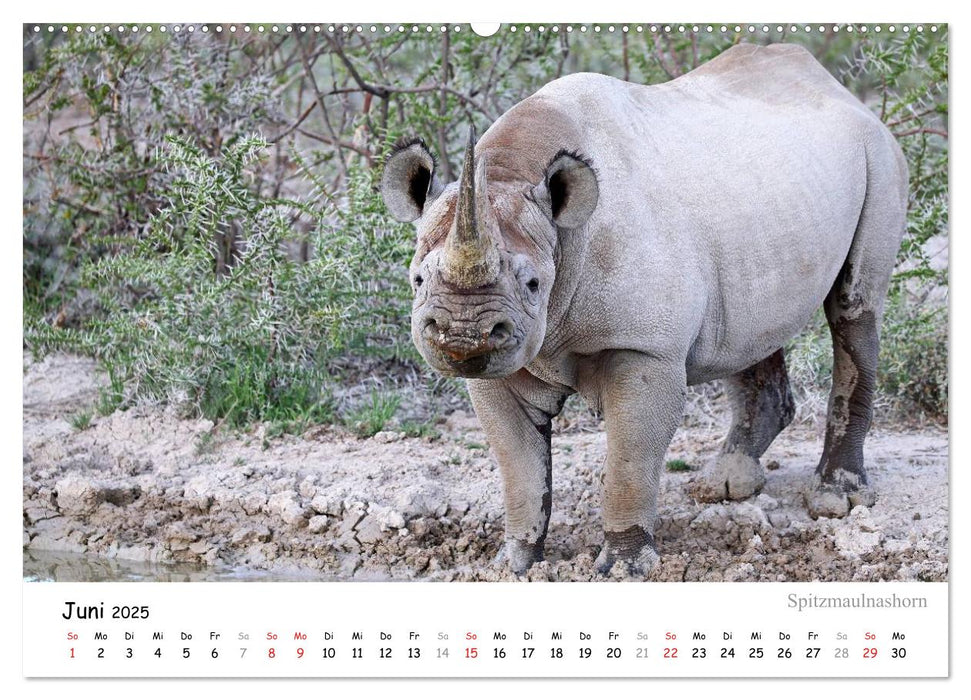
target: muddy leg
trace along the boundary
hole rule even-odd
[[[807,506],[811,517],[843,517],[856,504],[872,505],[876,498],[868,486],[863,457],[863,443],[871,421],[879,347],[878,312],[858,303],[850,303],[841,297],[839,281],[827,299],[825,309],[832,336],[834,353],[833,385],[829,402],[824,449],[813,480],[813,488],[807,496]]]
[[[507,562],[512,572],[523,573],[534,563],[543,559],[543,552],[551,511],[552,491],[551,420],[559,411],[567,395],[522,371],[504,380],[469,380],[467,384],[477,416],[482,424],[502,474],[506,515],[505,522],[505,542],[496,563]]]
[[[793,420],[795,409],[787,375],[783,351],[780,349],[767,358],[727,379],[726,388],[732,407],[732,426],[719,454],[691,484],[689,488],[693,497],[702,502],[744,499],[759,491],[766,480],[759,459],[774,439]]]
[[[658,490],[665,452],[683,415],[686,382],[683,362],[671,363],[631,352],[617,352],[605,362],[602,385],[599,391],[607,429],[607,454],[603,486],[605,543],[594,566],[604,574],[619,560],[625,560],[634,573],[647,573],[658,563],[658,556],[653,536],[656,516]]]

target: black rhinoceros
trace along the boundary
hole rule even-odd
[[[801,47],[737,45],[685,76],[664,84],[646,87],[591,73],[558,78],[502,115],[477,142],[471,134],[460,182],[445,186],[436,178],[434,157],[418,140],[395,151],[387,162],[381,190],[391,214],[418,227],[417,248],[410,270],[415,296],[412,320],[413,341],[429,364],[442,373],[467,377],[471,397],[503,475],[506,518],[504,557],[516,573],[542,558],[551,507],[551,420],[576,391],[603,412],[608,440],[603,493],[605,542],[596,565],[604,571],[621,559],[643,572],[659,560],[653,538],[658,486],[666,449],[682,417],[687,385],[724,378],[733,410],[731,430],[719,454],[694,484],[694,495],[705,501],[753,495],[765,482],[758,459],[794,415],[782,349],[822,305],[831,328],[835,366],[825,443],[806,503],[813,515],[843,516],[854,502],[872,503],[863,462],[863,441],[870,424],[883,302],[905,226],[908,168],[891,133]]]

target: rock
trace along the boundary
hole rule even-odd
[[[205,540],[200,540],[189,545],[189,550],[194,553],[200,556],[204,554],[212,547],[211,543]]]
[[[29,524],[37,523],[39,521],[59,516],[58,511],[51,505],[35,501],[31,501],[24,507],[24,514]]]
[[[351,554],[342,560],[340,567],[340,576],[349,578],[352,577],[355,571],[361,566],[362,560],[360,556],[355,554]]]
[[[765,513],[757,506],[751,503],[738,503],[734,507],[731,514],[732,519],[741,527],[750,527],[756,532],[764,531],[768,529],[768,522]]]
[[[301,497],[309,500],[315,498],[317,491],[317,485],[313,477],[306,477],[300,484],[298,487],[298,492]]]
[[[776,509],[779,505],[776,499],[766,494],[763,493],[758,495],[755,500],[755,504],[764,511],[771,511]]]
[[[292,502],[287,504],[280,509],[280,518],[287,524],[294,528],[301,528],[306,526],[308,522],[307,513],[305,509],[296,502]]]
[[[767,514],[768,520],[772,526],[778,529],[783,529],[789,526],[790,522],[789,516],[783,512],[779,511],[772,511]]]
[[[378,518],[374,515],[366,515],[358,524],[356,528],[356,536],[359,542],[363,544],[373,544],[387,537],[387,529],[382,527]]]
[[[314,534],[318,534],[326,530],[330,519],[327,515],[316,515],[311,517],[308,523],[308,531]]]
[[[271,530],[265,525],[258,525],[256,526],[243,528],[234,531],[230,542],[235,545],[259,543],[270,541],[272,534]]]
[[[861,556],[869,553],[879,546],[883,538],[882,533],[873,531],[869,532],[862,531],[852,523],[845,523],[835,529],[834,536],[834,542],[841,555],[850,558]]]
[[[185,523],[181,521],[171,523],[164,528],[163,535],[164,539],[170,542],[185,543],[190,543],[199,539],[200,534],[194,531]]]
[[[912,549],[912,544],[909,540],[895,539],[886,539],[883,544],[883,549],[889,554],[902,554],[908,552]]]
[[[409,527],[416,540],[420,541],[428,537],[430,538],[439,535],[441,531],[441,526],[437,521],[427,518],[418,518],[411,522]]]
[[[708,507],[701,511],[690,523],[690,527],[703,530],[712,530],[718,532],[723,532],[727,530],[730,522],[729,512],[727,507],[721,504],[717,504]]]
[[[355,507],[345,510],[340,527],[341,534],[353,533],[367,512],[362,508]]]
[[[821,517],[834,518],[843,518],[849,513],[849,501],[844,493],[834,490],[820,490],[811,491],[806,498],[806,506],[809,514],[814,520]]]
[[[728,568],[725,573],[725,581],[740,581],[753,580],[756,575],[756,570],[754,564],[747,562],[742,562]]]
[[[869,508],[864,505],[858,505],[853,507],[847,519],[848,522],[856,524],[862,531],[868,532],[872,532],[876,531],[876,527],[871,518],[871,514]]]
[[[126,506],[133,502],[140,494],[140,489],[136,484],[120,483],[113,484],[98,480],[88,478],[75,474],[69,474],[55,483],[57,507],[64,513],[75,515],[90,515],[103,503],[107,502],[117,506]]]
[[[72,529],[70,518],[59,516],[54,518],[45,519],[35,523],[31,529],[32,535],[29,545],[30,549],[57,551],[66,549],[73,550],[75,546],[67,541]]]
[[[337,538],[334,545],[339,549],[353,553],[359,552],[361,548],[361,544],[356,536],[356,532],[352,530],[346,532],[342,532]]]
[[[849,507],[852,509],[858,506],[872,507],[876,502],[876,492],[871,489],[860,489],[860,490],[849,492],[847,496],[849,503]]]
[[[405,520],[402,514],[392,509],[385,507],[376,507],[372,506],[369,512],[376,517],[381,529],[385,531],[392,529],[396,530],[405,527]]]
[[[358,498],[346,498],[343,502],[343,508],[345,512],[354,512],[362,514],[366,513],[368,508],[368,503],[365,501]]]
[[[316,513],[333,517],[339,517],[343,511],[342,499],[325,494],[319,493],[312,498],[310,506]]]
[[[396,442],[401,440],[401,434],[394,431],[379,431],[372,438],[375,442],[383,444]]]
[[[240,499],[240,505],[245,513],[250,516],[258,515],[267,505],[268,501],[267,497],[259,493],[254,492],[247,495]]]
[[[308,520],[309,514],[305,508],[300,504],[296,491],[285,491],[280,493],[275,494],[268,499],[267,506],[271,513],[275,514],[285,523],[293,528],[298,529],[306,526]]]
[[[227,489],[231,491],[235,491],[243,488],[247,485],[248,477],[241,471],[237,470],[232,472],[223,473],[220,479],[220,484],[223,489]]]
[[[431,483],[427,483],[416,487],[406,488],[399,491],[395,497],[393,507],[408,521],[419,517],[436,516],[440,510],[442,516],[447,510],[446,495],[440,486]]]
[[[913,571],[917,580],[927,580],[931,581],[940,580],[946,580],[948,572],[948,567],[947,563],[940,561],[925,561],[923,562],[918,562],[913,565]]]
[[[205,474],[196,477],[190,480],[186,484],[184,494],[184,498],[186,502],[190,507],[197,508],[203,511],[208,511],[214,500],[213,492],[218,487],[219,483],[218,478]]]
[[[449,507],[453,514],[458,515],[463,515],[469,511],[470,505],[468,501],[464,500],[458,500],[452,502]]]

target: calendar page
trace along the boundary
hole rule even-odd
[[[23,56],[23,675],[27,678],[943,678],[949,677],[949,28],[936,22],[653,22],[645,7],[620,23],[215,22],[209,23],[25,22]]]

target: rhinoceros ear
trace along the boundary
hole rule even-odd
[[[396,148],[386,161],[381,187],[382,196],[389,211],[396,220],[408,222],[418,219],[435,198],[440,194],[443,188],[435,173],[435,158],[421,140],[414,140]]]
[[[551,161],[546,169],[544,181],[533,189],[533,199],[546,209],[548,215],[558,227],[569,229],[577,228],[585,224],[596,207],[599,196],[599,189],[595,172],[589,162],[578,154],[561,150]]]

